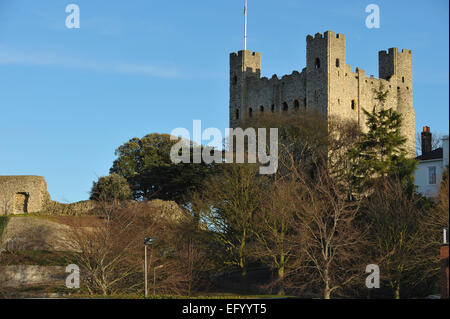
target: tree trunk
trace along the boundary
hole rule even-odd
[[[329,284],[329,278],[328,269],[327,267],[324,271],[324,279],[325,283],[324,292],[324,299],[331,299],[331,292]]]
[[[244,254],[245,256],[244,250],[245,252],[246,238],[246,230],[244,229],[243,233],[239,250],[239,265],[241,269],[241,273],[242,277],[246,277],[247,272],[245,260]]]
[[[278,278],[279,284],[280,286],[278,291],[278,295],[283,295],[285,294],[284,287],[284,282],[285,271],[284,260],[284,256],[281,256],[280,263],[281,266],[278,269]]]
[[[400,284],[398,283],[395,288],[395,290],[394,295],[395,299],[400,299]]]
[[[246,277],[247,273],[246,265],[245,264],[244,259],[241,255],[239,265],[241,269],[241,275],[242,277]]]

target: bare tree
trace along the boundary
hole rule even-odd
[[[100,214],[97,224],[90,227],[81,227],[76,223],[78,219],[74,219],[67,237],[74,251],[78,266],[82,269],[84,283],[90,294],[95,294],[100,291],[104,295],[114,294],[123,284],[129,288],[134,288],[142,285],[142,280],[132,282],[134,277],[138,277],[142,270],[142,242],[149,225],[142,221],[145,216],[139,215],[140,211],[124,208],[117,202],[102,202]]]
[[[189,295],[201,288],[205,288],[206,282],[205,274],[212,269],[212,264],[201,239],[202,231],[198,229],[195,223],[195,218],[192,216],[182,221],[164,220],[159,220],[152,228],[152,233],[158,236],[157,244],[153,249],[157,258],[152,261],[151,270],[153,270],[152,278],[155,285],[152,289],[159,294],[178,295]]]
[[[302,247],[301,251],[304,255],[299,269],[302,273],[310,276],[309,285],[322,287],[322,297],[328,300],[336,290],[344,288],[348,285],[362,273],[361,250],[364,244],[363,235],[355,223],[360,203],[356,201],[349,201],[347,191],[335,177],[326,169],[319,167],[314,180],[300,170],[293,171],[298,181],[297,203],[298,207],[296,215],[299,238],[298,240]]]
[[[272,267],[278,271],[277,281],[280,294],[284,291],[285,283],[298,285],[299,281],[311,281],[305,277],[299,280],[285,279],[295,275],[295,266],[299,272],[311,274],[323,285],[323,297],[330,298],[332,292],[343,287],[361,273],[361,269],[354,269],[353,264],[359,256],[355,252],[361,245],[361,236],[355,224],[355,219],[359,205],[359,201],[348,201],[350,191],[349,168],[347,151],[358,136],[357,124],[336,118],[329,121],[320,114],[313,112],[300,112],[289,117],[281,115],[268,117],[261,114],[247,125],[262,127],[278,127],[280,131],[279,142],[280,155],[278,173],[270,179],[271,185],[267,190],[261,190],[266,194],[264,204],[255,216],[253,231],[259,244],[253,251],[259,258],[270,259]]]
[[[223,254],[225,265],[240,267],[243,278],[246,276],[248,261],[250,257],[248,246],[252,234],[253,220],[254,216],[260,207],[261,197],[265,193],[261,190],[264,187],[263,178],[258,175],[258,170],[255,165],[247,164],[227,164],[222,167],[222,173],[210,177],[206,183],[202,193],[195,196],[195,206],[199,213],[200,218],[210,227],[212,240],[221,246],[227,254]]]
[[[292,270],[297,252],[301,247],[296,239],[296,228],[291,227],[295,222],[295,213],[298,208],[295,199],[296,198],[297,184],[291,180],[287,179],[274,180],[267,191],[267,195],[261,206],[261,210],[255,215],[252,231],[256,241],[252,248],[252,253],[256,258],[265,262],[271,266],[276,272],[276,279],[271,282],[271,287],[277,287],[280,295],[285,293],[286,284],[285,280]]]
[[[391,287],[393,297],[400,300],[402,288],[407,284],[412,285],[418,282],[422,277],[420,269],[426,260],[423,256],[424,248],[423,242],[424,236],[422,226],[426,216],[426,212],[421,206],[421,197],[415,194],[411,194],[405,190],[401,182],[395,179],[379,180],[375,192],[365,201],[364,208],[370,227],[370,241],[373,245],[374,258],[382,270],[381,279]]]
[[[213,264],[208,255],[206,248],[201,239],[202,231],[192,227],[193,223],[180,225],[179,231],[173,233],[178,234],[177,238],[178,238],[177,245],[179,252],[177,258],[178,268],[184,275],[186,283],[186,292],[189,297],[192,294],[193,290],[206,289],[209,284],[209,279],[207,275],[213,268]]]
[[[76,263],[81,269],[82,284],[92,296],[99,293],[105,295],[142,292],[144,284],[144,237],[152,237],[156,239],[149,250],[148,263],[148,275],[149,289],[158,294],[177,295],[191,292],[207,263],[206,257],[197,244],[187,225],[193,225],[193,220],[188,218],[174,219],[164,215],[158,208],[146,202],[136,203],[120,202],[116,200],[108,201],[104,200],[99,202],[98,220],[89,227],[81,227],[80,219],[76,217],[72,218],[70,231],[67,235],[67,241],[71,243]]]
[[[429,279],[439,280],[440,267],[439,248],[442,242],[442,232],[444,228],[449,227],[449,172],[448,168],[444,172],[439,193],[431,206],[428,202],[421,209],[421,214],[419,222],[419,235],[417,246],[417,255],[414,259],[417,265],[422,265],[420,276],[416,276],[419,281],[421,280],[425,281]]]
[[[435,209],[435,213],[431,220],[438,227],[448,227],[449,223],[449,186],[450,182],[449,169],[448,166],[443,173],[441,185],[439,194],[437,200],[437,204]]]

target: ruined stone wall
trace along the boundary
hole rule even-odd
[[[65,280],[67,276],[66,267],[58,266],[48,266],[26,265],[13,265],[9,266],[0,266],[0,286],[5,287],[13,287],[17,288],[22,287],[27,287],[35,285],[58,285],[62,286],[65,284]]]
[[[98,207],[97,202],[90,200],[82,201],[72,203],[60,203],[56,201],[48,201],[41,211],[40,210],[41,215],[56,216],[60,215],[69,216],[93,215],[97,214],[97,209]]]
[[[261,71],[261,53],[246,51],[231,54],[230,61],[230,127],[238,127],[248,116],[256,116],[260,112],[294,112],[305,109],[314,109],[322,111],[330,118],[340,118],[357,122],[363,131],[367,131],[366,120],[363,109],[370,111],[379,105],[374,91],[379,89],[381,84],[388,93],[385,108],[391,108],[403,114],[403,122],[402,133],[407,139],[406,147],[411,157],[415,157],[415,114],[413,106],[412,83],[412,52],[408,50],[399,51],[395,48],[379,52],[379,79],[372,75],[367,76],[364,70],[357,68],[353,72],[350,65],[346,64],[345,49],[345,36],[328,30],[324,35],[318,32],[315,36],[307,35],[306,67],[300,73],[296,71],[279,79],[275,74],[271,79],[260,77]]]
[[[47,185],[45,179],[40,176],[0,176],[0,215],[8,214],[31,213],[40,212],[50,199],[50,196],[47,191]]]

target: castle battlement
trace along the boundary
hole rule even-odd
[[[404,49],[403,48],[400,53],[399,51],[400,50],[396,47],[392,47],[394,48],[389,48],[388,51],[384,50],[379,51],[379,54],[384,55],[401,54],[412,54],[412,50]]]
[[[244,51],[242,50],[240,51],[231,53],[230,56],[233,57],[241,57],[245,54],[244,53],[247,55],[256,56],[261,56],[261,53],[257,52],[247,51],[249,50]]]
[[[415,150],[415,119],[412,96],[412,50],[394,48],[379,51],[379,77],[367,76],[365,71],[357,66],[353,72],[351,65],[346,63],[346,46],[344,34],[327,31],[323,33],[318,33],[306,36],[306,67],[300,72],[295,70],[290,74],[279,76],[275,74],[270,78],[261,76],[262,64],[262,53],[245,50],[230,54],[230,127],[239,127],[245,119],[256,115],[260,112],[297,112],[307,109],[315,109],[334,117],[338,116],[344,119],[353,120],[360,124],[361,130],[366,130],[364,113],[362,109],[372,110],[378,104],[374,91],[379,88],[381,84],[389,91],[385,106],[401,112],[404,116],[404,123],[403,134],[408,140],[408,148],[413,157]]]
[[[307,42],[314,40],[321,39],[326,39],[333,38],[345,41],[345,35],[344,35],[340,33],[336,33],[332,31],[327,31],[323,34],[319,32],[317,33],[313,36],[308,34],[306,38]]]

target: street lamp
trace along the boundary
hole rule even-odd
[[[164,267],[164,265],[159,265],[161,266],[154,267],[153,282],[153,296],[157,295],[156,294],[156,269],[160,269]]]
[[[150,246],[154,243],[155,239],[149,237],[144,239],[144,280],[145,284],[144,293],[146,299],[148,296],[148,274],[147,255],[147,250],[148,246]]]

